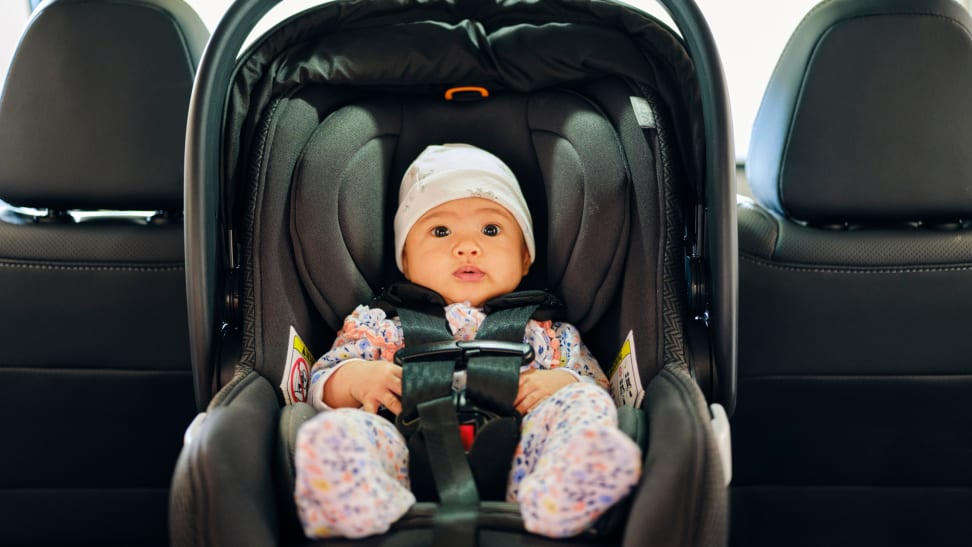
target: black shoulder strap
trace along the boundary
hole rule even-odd
[[[558,319],[564,316],[564,305],[556,296],[545,291],[535,290],[525,290],[506,294],[487,301],[484,305],[484,312],[490,316],[497,311],[512,308],[524,308],[532,306],[534,310],[530,317],[539,321]]]
[[[410,282],[396,282],[383,289],[372,301],[372,306],[383,310],[390,317],[398,314],[398,307],[402,306],[423,311],[430,314],[442,315],[440,310],[447,305],[441,295],[430,289]],[[536,305],[535,310],[530,318],[540,321],[561,319],[564,315],[564,305],[558,298],[549,292],[538,290],[525,290],[509,293],[489,300],[483,305],[484,312],[488,315],[503,309]]]
[[[446,304],[443,298],[437,292],[422,286],[408,282],[396,282],[383,289],[373,300],[372,306],[384,310],[389,317],[399,315],[397,310],[400,306],[419,310],[431,314],[443,315],[441,311]]]
[[[532,348],[523,343],[524,334],[527,323],[537,308],[537,303],[523,306],[508,308],[494,311],[486,317],[477,334],[477,341],[500,341],[523,346],[521,356],[481,351],[467,357],[467,397],[474,405],[491,410],[501,416],[517,416],[514,404],[518,389],[520,367],[532,352]]]

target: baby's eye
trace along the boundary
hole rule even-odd
[[[437,226],[432,229],[432,234],[434,237],[441,238],[445,237],[451,234],[451,232],[448,227],[442,226]]]
[[[500,227],[494,224],[488,224],[482,227],[482,232],[483,234],[490,237],[494,237],[498,235],[501,231]]]

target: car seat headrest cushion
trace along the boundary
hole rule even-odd
[[[0,199],[19,206],[61,209],[89,209],[182,210],[184,145],[189,101],[196,64],[209,33],[197,15],[181,3],[165,3],[173,11],[159,9],[157,0],[134,2],[56,2],[47,4],[32,18],[11,63],[0,103]],[[146,70],[124,69],[142,64]]]
[[[815,224],[861,223],[968,219],[972,214],[972,155],[968,146],[972,135],[972,49],[972,19],[959,4],[946,1],[922,3],[920,10],[905,2],[830,2],[813,11],[799,26],[782,56],[769,83],[753,131],[746,171],[755,197],[780,214]]]

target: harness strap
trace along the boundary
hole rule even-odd
[[[402,411],[399,417],[399,426],[407,431],[416,430],[410,442],[421,442],[429,462],[436,462],[430,467],[440,502],[434,522],[433,547],[476,546],[476,522],[480,498],[470,466],[466,458],[459,433],[459,424],[451,388],[455,364],[454,360],[422,360],[402,362]],[[442,316],[401,307],[398,310],[405,338],[409,345],[422,345],[453,340]],[[412,422],[418,420],[417,428]]]
[[[475,405],[489,409],[502,416],[515,416],[516,411],[513,405],[518,391],[520,367],[523,363],[509,357],[486,353],[470,357],[467,366],[467,398]],[[513,308],[498,310],[487,316],[477,334],[477,339],[511,342],[522,342],[526,324],[538,307],[537,303]]]
[[[522,342],[526,324],[542,302],[536,299],[534,303],[492,310],[481,325],[475,341],[456,343],[439,306],[435,310],[423,302],[417,302],[416,310],[400,303],[397,307],[407,347],[398,353],[411,353],[414,358],[402,358],[402,410],[397,421],[398,426],[410,439],[409,445],[423,451],[430,468],[440,504],[434,523],[434,547],[476,546],[476,524],[480,495],[460,437],[457,400],[494,414],[508,424],[511,434],[493,436],[497,438],[509,437],[509,453],[515,447],[518,415],[513,405],[518,389],[520,367],[532,352],[523,349]],[[453,372],[460,366],[466,366],[467,386],[464,400],[452,393]],[[480,447],[496,451],[496,446]],[[480,452],[474,460],[484,460]]]
[[[451,396],[419,403],[418,410],[422,425],[420,430],[430,457],[434,457],[435,465],[431,466],[434,481],[438,490],[440,501],[434,522],[433,547],[459,547],[476,545],[476,522],[480,500],[473,475],[466,459],[463,446],[457,433],[459,425]]]
[[[400,416],[400,425],[409,428],[417,416],[418,406],[421,402],[444,398],[449,398],[451,403],[452,381],[456,363],[452,360],[444,360],[423,359],[416,361],[409,360],[402,362],[402,404],[403,410]],[[404,337],[409,347],[425,346],[438,342],[452,342],[452,337],[441,313],[437,316],[430,313],[399,306],[398,313],[401,321]]]

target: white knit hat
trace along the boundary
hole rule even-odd
[[[396,264],[401,271],[405,240],[412,226],[429,210],[448,201],[474,197],[492,200],[510,212],[521,228],[532,264],[535,258],[535,248],[531,215],[516,178],[508,166],[493,154],[469,144],[445,144],[429,146],[417,157],[405,172],[399,192],[399,205],[394,221]]]

